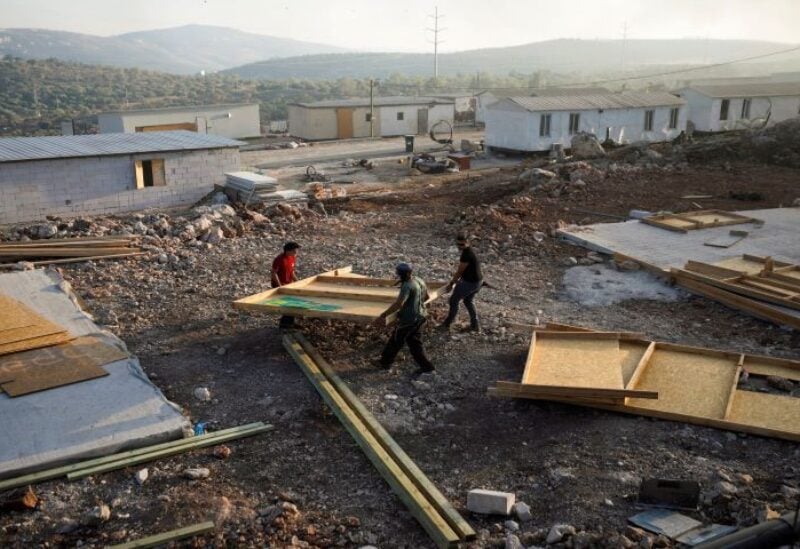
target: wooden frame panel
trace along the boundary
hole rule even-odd
[[[337,319],[359,322],[372,322],[396,300],[399,293],[399,284],[395,281],[387,279],[374,279],[352,273],[352,266],[347,266],[275,288],[234,301],[234,308],[268,313],[303,317]],[[431,282],[427,284],[429,296],[428,304],[440,296],[444,291],[446,284],[442,282]],[[396,320],[396,314],[386,317],[386,324],[389,325]]]
[[[649,216],[640,220],[644,223],[677,232],[686,232],[693,230],[755,222],[758,222],[758,220],[732,212],[717,210],[698,210],[698,211],[679,213],[681,214],[665,214]]]

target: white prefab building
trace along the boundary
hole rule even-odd
[[[426,97],[395,96],[373,98],[373,111],[375,119],[371,124],[370,98],[323,101],[308,103],[289,104],[288,113],[289,131],[292,136],[307,140],[345,139],[371,136],[380,137],[427,134],[436,122],[444,120],[450,124],[454,123],[454,100]]]
[[[557,87],[547,87],[543,88],[498,88],[482,91],[476,94],[476,108],[475,119],[478,124],[485,124],[487,108],[491,105],[504,98],[528,96],[532,97],[561,96],[592,95],[610,93],[610,90],[600,87],[585,87],[579,88]]]
[[[219,136],[203,135],[186,131],[127,134],[123,133],[94,135],[0,138],[0,225],[43,220],[47,216],[74,217],[85,215],[101,215],[152,208],[162,208],[191,205],[213,190],[215,184],[225,184],[224,173],[238,170],[240,165],[239,146],[244,143]]]
[[[557,143],[568,149],[573,135],[582,132],[593,133],[600,141],[611,140],[619,144],[639,141],[660,142],[673,139],[685,130],[686,122],[685,100],[668,93],[625,92],[596,95],[541,97],[515,97],[502,99],[488,107],[485,134],[486,146],[493,148],[520,151],[548,151]]]
[[[205,134],[217,135],[234,139],[257,137],[261,135],[260,110],[258,102],[249,104],[225,104],[107,112],[98,115],[99,133],[127,133],[184,130]]]
[[[687,101],[689,113],[688,118],[695,130],[710,132],[750,128],[754,126],[760,127],[766,121],[769,125],[788,119],[800,116],[800,82],[762,82],[760,83],[747,83],[704,85],[696,85],[680,89],[677,93]]]

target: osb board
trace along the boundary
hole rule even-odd
[[[800,363],[794,362],[793,365],[785,365],[775,364],[767,361],[761,360],[757,357],[746,356],[743,364],[744,370],[753,375],[770,376],[777,376],[796,381],[800,381]]]
[[[764,266],[763,262],[752,261],[742,257],[734,257],[726,259],[713,263],[716,266],[738,271],[745,274],[756,274],[761,272]]]
[[[636,399],[628,399],[627,403],[632,406],[707,418],[722,419],[725,413],[736,370],[736,361],[730,358],[663,349],[656,344],[655,350],[635,387],[637,389],[658,391],[660,397],[656,400]]]
[[[619,343],[619,354],[621,361],[622,376],[624,385],[626,387],[641,358],[649,345],[647,341],[629,341],[621,340]]]
[[[21,328],[35,324],[40,320],[44,320],[41,316],[37,314],[20,302],[4,295],[0,293],[0,332]]]
[[[552,337],[538,333],[529,351],[532,355],[522,383],[527,384],[593,388],[622,389],[623,384],[619,352],[619,339],[591,339],[592,334],[582,337],[577,334],[569,336]]]
[[[0,356],[18,352],[50,346],[66,342],[74,338],[68,332],[58,332],[58,333],[36,337],[11,343],[0,345]]]
[[[67,343],[13,354],[0,357],[0,385],[4,391],[13,397],[108,375],[102,366],[128,357],[127,353],[92,336],[85,336]]]
[[[784,431],[790,433],[800,435],[800,398],[787,396],[749,391],[737,390],[734,394],[733,403],[727,420],[744,425]]]
[[[42,337],[65,332],[63,328],[48,321],[43,320],[40,324],[31,325],[19,328],[10,329],[0,332],[0,346]]]

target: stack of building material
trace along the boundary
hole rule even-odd
[[[76,297],[57,271],[38,269],[0,275],[0,294],[13,297],[20,305],[3,300],[0,311],[13,311],[0,327],[0,336],[10,337],[11,331],[18,331],[34,319],[31,325],[54,325],[60,330],[62,342],[34,349],[20,350],[0,356],[0,418],[0,479],[75,461],[153,444],[180,437],[188,423],[175,406],[168,402],[142,371],[137,359],[127,352],[124,343],[110,333],[100,329],[78,305]]]
[[[247,204],[258,203],[269,205],[280,203],[300,204],[307,205],[308,197],[305,193],[292,190],[278,190],[278,183],[276,178],[251,172],[242,171],[238,172],[225,173],[227,194],[233,200]]]
[[[141,249],[132,245],[133,236],[114,236],[112,237],[94,237],[0,242],[0,268],[14,268],[17,262],[31,262],[37,266],[41,265],[69,263],[92,260],[132,257],[146,253]]]
[[[550,400],[697,424],[738,431],[800,441],[800,399],[787,394],[759,392],[739,386],[741,381],[751,378],[774,376],[796,381],[800,380],[800,361],[796,361],[650,341],[633,334],[594,332],[585,328],[549,324],[546,329],[535,329],[521,383],[499,382],[488,391],[493,396]]]
[[[712,264],[696,261],[688,261],[683,269],[673,268],[671,273],[677,284],[692,292],[720,302],[766,320],[800,329],[800,266],[791,263],[775,261],[771,258],[745,254],[739,257],[735,257]]]

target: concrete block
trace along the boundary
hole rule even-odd
[[[498,515],[509,516],[515,501],[515,495],[510,493],[480,489],[475,489],[468,492],[467,509],[472,512],[482,514],[494,514]]]

